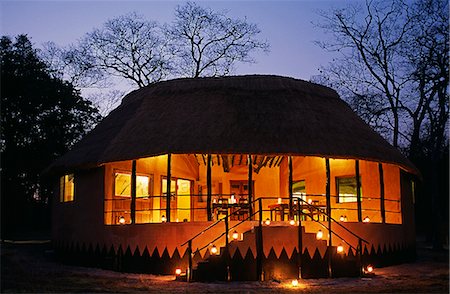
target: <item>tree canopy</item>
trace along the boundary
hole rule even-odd
[[[449,80],[449,5],[447,0],[386,1],[376,0],[369,0],[351,5],[344,9],[337,9],[322,13],[322,22],[318,25],[333,36],[327,42],[318,43],[325,49],[339,54],[329,65],[322,68],[322,75],[315,79],[335,88],[357,113],[395,146],[400,148],[422,171],[425,189],[418,191],[416,199],[416,220],[419,226],[426,225],[425,231],[432,236],[434,248],[438,248],[442,245],[441,232],[448,232],[448,222],[443,221],[448,215],[449,188],[448,183],[448,156],[449,140],[448,136],[449,100],[448,90]]]
[[[222,76],[230,74],[237,62],[255,62],[251,55],[258,50],[267,52],[269,47],[268,42],[257,39],[260,32],[257,25],[250,23],[245,19],[232,18],[223,13],[216,12],[192,2],[177,6],[174,21],[169,24],[159,24],[136,13],[132,13],[116,17],[107,21],[100,27],[86,33],[80,41],[65,48],[59,47],[53,43],[48,43],[43,56],[46,61],[59,76],[63,76],[80,86],[89,86],[103,82],[112,75],[130,83],[137,87],[143,87],[167,78],[213,76]]]
[[[48,201],[44,185],[40,177],[41,172],[55,159],[64,153],[100,120],[98,110],[93,107],[90,102],[82,98],[77,90],[69,83],[51,76],[45,63],[38,58],[37,53],[26,35],[19,35],[13,41],[10,37],[3,36],[0,41],[1,75],[1,142],[2,164],[1,176],[2,224],[2,234],[9,232],[12,226],[20,225],[30,219],[33,215],[27,215],[27,208],[38,202],[44,203]]]

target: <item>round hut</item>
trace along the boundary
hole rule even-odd
[[[277,76],[250,75],[214,78],[180,79],[160,82],[132,92],[124,97],[120,106],[115,109],[69,152],[54,162],[48,170],[59,179],[53,203],[53,239],[56,248],[64,259],[74,255],[78,261],[118,269],[167,274],[173,274],[178,267],[190,280],[233,279],[287,278],[294,276],[311,277],[356,275],[368,264],[379,266],[406,260],[414,255],[415,240],[413,206],[416,169],[406,158],[361,120],[333,89],[305,81]]]

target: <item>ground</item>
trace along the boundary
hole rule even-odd
[[[189,283],[175,281],[175,276],[159,276],[144,274],[130,274],[92,268],[78,267],[65,265],[53,259],[49,243],[22,243],[4,241],[1,245],[1,292],[10,293],[25,292],[40,293],[44,292],[61,293],[73,292],[84,293],[88,292],[133,293],[137,292],[154,293],[265,293],[277,292],[288,293],[292,292],[299,293],[317,292],[348,293],[449,293],[449,261],[448,250],[437,252],[419,242],[418,247],[418,257],[417,262],[375,269],[374,277],[358,278],[318,279],[299,280],[298,287],[293,287],[289,281],[242,282],[218,283]]]

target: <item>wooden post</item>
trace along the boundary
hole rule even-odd
[[[328,243],[328,270],[329,276],[331,279],[332,275],[332,235],[331,208],[331,194],[330,189],[331,181],[330,170],[330,166],[329,159],[327,158],[325,159],[326,169],[326,208],[328,223],[328,234],[329,238]]]
[[[263,275],[263,261],[264,255],[263,242],[262,221],[263,223],[262,216],[262,200],[260,197],[258,203],[259,209],[258,213],[259,215],[259,225],[257,229],[256,242],[256,248],[257,252],[256,261],[256,271],[257,279],[261,281],[263,281],[264,280]]]
[[[254,219],[253,214],[253,198],[252,200],[253,194],[253,189],[252,170],[252,160],[251,155],[248,155],[248,194],[249,210],[250,220],[252,220]],[[262,221],[262,219],[259,220]]]
[[[167,191],[166,200],[166,216],[167,222],[170,222],[171,220],[171,153],[168,153],[167,170],[167,184],[166,193]]]
[[[135,224],[136,222],[136,160],[132,160],[131,177],[131,195],[130,214],[131,224]]]
[[[188,243],[187,253],[188,255],[188,263],[187,278],[187,282],[191,282],[192,280],[192,240],[189,240]]]
[[[379,170],[380,190],[380,202],[381,218],[383,225],[386,221],[385,210],[385,196],[384,179],[384,175],[382,163],[380,163],[378,164]]]
[[[226,267],[226,273],[227,275],[226,280],[229,281],[231,280],[231,276],[229,256],[229,218],[228,209],[226,212],[226,216],[224,220],[225,222],[225,250],[224,255]]]
[[[302,215],[301,203],[300,199],[298,199],[297,204],[297,208],[298,226],[298,269],[299,273],[298,274],[298,278],[301,278],[302,256],[303,251],[302,248],[303,248],[302,243],[302,219],[301,221]]]
[[[288,173],[289,171],[288,179],[288,183],[289,201],[289,220],[295,219],[293,217],[293,171],[292,160],[292,156],[288,156]]]
[[[357,208],[358,222],[362,222],[362,212],[361,193],[361,186],[359,168],[359,160],[355,160],[355,168],[356,186],[357,204]]]
[[[208,154],[207,157],[207,220],[210,221],[212,220],[212,209],[211,205],[212,201],[212,186],[211,169],[211,165],[212,159],[211,154]]]

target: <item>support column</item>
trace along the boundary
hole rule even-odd
[[[212,202],[212,182],[211,169],[211,165],[212,159],[211,154],[208,154],[207,157],[207,220],[210,221],[212,220],[212,206],[211,208]]]
[[[358,222],[362,222],[362,212],[361,193],[361,185],[360,181],[359,164],[359,160],[355,160],[355,168],[356,186],[357,205],[357,208]]]
[[[290,220],[294,219],[293,214],[293,171],[292,160],[292,156],[288,156],[288,171],[289,169],[288,182],[289,200],[289,220]]]
[[[325,159],[326,171],[326,208],[328,223],[328,271],[329,277],[332,277],[332,256],[333,252],[332,247],[332,227],[331,214],[331,196],[330,189],[331,181],[330,170],[330,166],[329,159],[327,158]]]
[[[131,177],[131,195],[130,214],[131,224],[135,224],[136,222],[136,160],[132,160]]]
[[[172,154],[168,153],[167,172],[167,185],[166,192],[167,190],[166,201],[166,216],[167,222],[170,222],[171,220],[171,155]]]
[[[252,220],[254,219],[253,214],[253,202],[252,204],[253,198],[253,189],[252,170],[252,160],[251,155],[248,155],[248,194],[249,210],[250,220]],[[262,220],[263,219],[260,219],[260,223]]]
[[[383,225],[386,221],[385,210],[385,195],[384,180],[384,176],[382,163],[379,163],[378,165],[379,171],[380,189],[380,206],[381,218]]]

